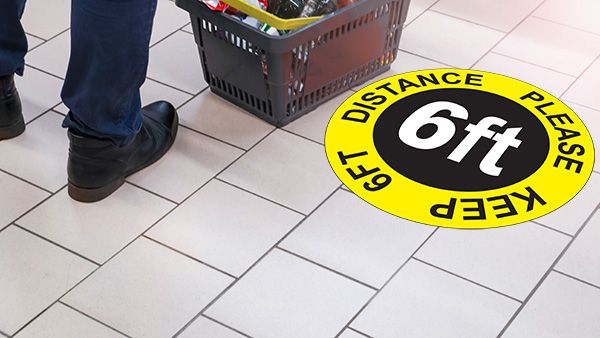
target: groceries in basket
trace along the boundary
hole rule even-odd
[[[271,14],[285,22],[287,20],[296,22],[291,25],[297,28],[310,23],[319,17],[332,14],[338,10],[360,0],[201,0],[212,10],[222,12],[232,16],[262,31],[271,35],[283,35],[289,33],[291,29],[280,29],[276,24],[268,23],[265,17]],[[234,7],[237,2],[237,7],[245,7],[246,10],[239,10]],[[250,15],[246,12],[252,12],[256,15]],[[253,7],[243,6],[247,4]]]

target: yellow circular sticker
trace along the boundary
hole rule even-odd
[[[401,74],[381,80],[357,92],[340,106],[329,122],[325,139],[327,157],[335,173],[350,190],[369,203],[389,213],[414,221],[430,225],[455,228],[487,228],[511,225],[535,219],[561,207],[579,192],[590,177],[594,164],[594,149],[591,137],[582,121],[570,108],[550,94],[525,82],[497,74],[472,70],[450,69],[434,69]]]

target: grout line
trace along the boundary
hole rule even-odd
[[[247,150],[240,147],[226,141],[224,141],[218,138],[197,130],[191,127],[180,124],[179,125],[180,128],[186,129],[194,133],[207,137],[220,143],[223,143],[227,145],[242,151],[245,152]]]
[[[179,26],[181,27],[174,29],[176,30],[172,32],[163,38],[148,46],[151,48],[155,46],[169,38],[175,34],[180,31],[187,26],[191,22],[186,22],[183,26]]]
[[[217,320],[205,314],[204,314],[200,317],[203,317],[207,319],[231,330],[245,337],[252,338],[252,337],[236,329]]]
[[[19,333],[33,322],[42,315],[50,308],[56,304],[62,298],[82,283],[95,273],[102,266],[98,266],[86,276],[72,287],[69,289],[54,301],[35,316],[18,330],[14,335],[20,334]]]
[[[416,257],[413,257],[412,259],[426,265],[449,274],[453,276],[461,279],[475,285],[497,294],[503,296],[521,304],[523,302],[522,301],[518,299],[506,294],[474,281],[455,273],[437,266],[433,264],[423,260]]]
[[[174,90],[182,94],[184,94],[188,96],[192,96],[194,95],[183,90],[170,85],[168,85],[166,84],[153,79],[146,77],[145,80],[145,82],[153,82],[160,85],[169,87],[169,88]],[[185,101],[189,100],[189,98],[185,100]],[[140,88],[141,90],[141,87]]]
[[[36,38],[43,40],[44,42],[34,47],[27,51],[27,53],[29,53],[34,50],[44,45],[55,38],[64,33],[70,30],[70,27],[66,29],[53,36],[48,39],[44,39],[42,38],[26,32],[26,34],[28,34]]]
[[[290,207],[289,207],[265,197],[246,189],[224,180],[218,177],[213,178],[218,181],[226,184],[250,194],[260,198],[269,202],[277,205],[302,216],[307,217],[307,215]]]
[[[305,217],[301,220],[281,238],[268,250],[240,275],[237,280],[236,280],[228,286],[220,293],[210,302],[195,316],[182,328],[172,337],[174,338],[178,337],[187,327],[199,317],[203,315],[206,316],[205,312],[225,294],[231,289],[247,274],[251,271],[268,255],[281,243],[302,224],[304,223],[306,219],[316,211],[340,189],[341,185],[337,188],[330,194],[314,209]]]
[[[468,68],[471,69],[476,65],[486,56],[490,53],[511,34],[519,27],[540,7],[545,3],[545,1],[541,1],[535,8],[531,10],[527,16],[526,16],[513,27],[510,31],[506,32],[504,36],[501,38],[485,53]]]
[[[600,60],[600,56],[598,56],[579,74],[574,82],[565,89],[563,93],[559,98],[559,99],[563,100],[562,99],[567,93],[579,80],[596,62],[596,61]],[[593,109],[593,108],[582,105],[581,106],[588,108]],[[570,102],[576,103],[577,105],[577,102],[571,101]]]
[[[591,213],[582,225],[575,234],[570,240],[562,251],[554,261],[549,268],[524,300],[520,307],[516,311],[509,320],[500,332],[497,337],[500,338],[505,334],[507,330],[530,300],[540,287],[545,281],[549,275],[555,268],[558,263],[569,249],[574,242],[578,236],[586,226],[595,214],[597,208],[600,207],[600,202],[597,206]]]
[[[415,249],[407,260],[403,263],[401,265],[390,277],[383,285],[378,292],[375,293],[359,310],[346,324],[342,330],[334,337],[338,338],[347,328],[349,328],[352,323],[368,306],[379,294],[395,277],[413,257],[428,241],[440,228],[435,228],[419,246]]]
[[[60,80],[62,81],[66,80],[65,79],[61,77],[49,72],[37,67],[32,65],[28,63],[24,64],[28,67],[38,71],[55,78]]]
[[[206,91],[210,89],[210,86],[208,86],[204,88],[199,92],[195,94],[193,94],[185,93],[191,95],[191,97],[186,100],[177,107],[176,107],[178,110],[182,108],[187,104],[193,100]],[[154,81],[156,80],[151,80]]]
[[[551,227],[543,224],[535,220],[531,220],[530,222],[535,224],[546,229],[556,232],[563,235],[567,236],[571,238],[573,237],[573,235]]]
[[[71,29],[69,25],[69,27],[52,36],[45,41],[48,42],[56,38],[66,32],[70,30]]]
[[[26,126],[28,126],[34,122],[41,118],[50,112],[54,111],[53,110],[53,108],[51,108],[41,113],[30,120],[31,121],[26,122]]]
[[[466,22],[475,25],[504,34],[508,33],[507,32],[500,29],[489,26],[473,21],[463,18],[450,14],[431,8],[428,11],[432,12],[452,18]]]
[[[151,194],[159,198],[163,199],[176,205],[177,205],[181,204],[177,202],[150,190],[141,186],[131,182],[130,182],[127,178],[125,182],[130,185],[146,192]]]
[[[155,243],[159,245],[169,249],[180,254],[181,255],[186,257],[194,261],[210,268],[228,276],[229,277],[235,280],[237,277],[225,271],[205,262],[188,254],[181,251],[161,242],[160,241],[149,236],[150,235],[143,234],[142,237]]]
[[[444,62],[439,61],[429,57],[423,56],[407,50],[403,49],[400,48],[399,51],[402,52],[421,58],[429,61],[441,64],[446,67],[449,68],[457,68],[457,67]]]
[[[523,60],[513,56],[496,51],[491,50],[486,54],[490,55],[488,54],[493,54],[505,57],[510,59],[516,61],[523,63],[543,69],[566,76],[573,78],[574,80],[577,78],[575,75],[571,74],[561,71],[545,66],[534,63],[529,61]]]
[[[307,137],[294,132],[283,128],[279,129],[290,134],[298,137],[311,142],[321,146],[325,146],[323,145],[325,144],[318,141],[316,141]]]
[[[436,0],[436,1],[426,8],[420,13],[414,17],[411,21],[406,21],[402,30],[406,29],[408,26],[414,22],[429,10],[435,6],[440,0]],[[408,10],[410,11],[410,3],[409,6]]]
[[[582,279],[569,274],[559,270],[558,271],[555,267],[554,272],[555,272],[564,276],[582,283],[594,288],[599,289],[600,291],[600,285],[597,285],[593,283],[586,281]]]
[[[582,104],[576,102],[571,100],[566,99],[562,100],[561,98],[561,102],[562,101],[566,104],[572,109],[568,103],[578,105],[585,108],[592,110],[595,112],[596,112],[600,113],[600,109],[599,108],[595,108]],[[600,61],[600,58],[599,59]],[[564,97],[564,94],[563,95]]]
[[[589,31],[585,29],[580,28],[566,24],[546,18],[533,14],[529,16],[532,18],[540,19],[540,20],[556,24],[565,27],[582,32],[597,36],[600,36],[600,34],[595,32]]]
[[[55,241],[51,240],[24,227],[16,223],[13,223],[13,226],[22,230],[30,234],[54,245],[64,250],[69,252],[74,255],[77,256],[82,259],[99,267],[101,264],[94,261],[93,260],[86,257],[79,253],[75,252],[75,251],[55,242]]]
[[[55,113],[62,116],[62,117],[66,117],[67,115],[63,113],[53,109],[51,110],[54,114]]]
[[[12,223],[16,223],[15,224],[35,209],[53,197],[57,194],[68,185],[64,185],[64,186],[57,190],[57,191],[52,193],[41,201],[15,219]]]
[[[346,328],[351,331],[353,331],[359,334],[369,338],[372,338],[372,336],[366,334],[356,329],[350,327]]]
[[[18,176],[7,171],[1,168],[0,167],[0,172],[10,176],[19,180],[26,183],[39,189],[42,190],[47,193],[52,194],[53,192],[42,187],[36,184]]]
[[[335,274],[359,284],[370,289],[374,291],[378,291],[379,289],[366,283],[359,280],[348,275],[344,274],[322,264],[305,257],[301,256],[301,255],[294,252],[286,249],[278,245],[276,249],[277,249],[291,255],[308,262],[318,266]]]
[[[70,305],[59,300],[57,303],[61,304],[66,307],[67,307],[76,312],[100,324],[107,328],[108,328],[126,337],[130,338],[132,337],[128,335],[123,332],[116,329],[93,317],[74,307]]]
[[[45,42],[49,41],[48,40],[37,35],[27,32],[25,32],[27,36],[28,35],[37,39],[42,40]]]
[[[147,76],[146,79],[147,79],[151,80],[160,84],[184,93],[192,96],[197,95],[179,88],[175,87],[174,86],[161,81]],[[205,88],[201,89],[204,90]]]

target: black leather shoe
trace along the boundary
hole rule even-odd
[[[176,138],[178,123],[178,117],[175,109],[169,102],[159,101],[142,108],[143,122],[141,130],[130,144],[120,147],[114,145],[111,141],[82,136],[73,131],[69,130],[68,135],[70,142],[68,164],[68,193],[73,199],[83,202],[95,202],[103,199],[118,189],[125,181],[126,177],[152,164],[158,160],[170,149]]]
[[[22,113],[22,107],[19,95],[14,84],[14,75],[0,77],[0,140],[12,138],[22,134],[25,130],[25,125]]]

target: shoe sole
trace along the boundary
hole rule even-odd
[[[144,169],[160,160],[171,148],[177,136],[179,119],[177,115],[171,126],[171,130],[174,130],[173,136],[172,140],[166,149],[158,156],[147,164],[130,172],[125,173],[125,175],[114,181],[104,186],[97,188],[85,188],[79,187],[69,182],[68,185],[68,193],[71,198],[77,201],[85,203],[91,203],[100,201],[109,196],[121,187],[125,182],[127,177],[135,173]]]
[[[22,134],[25,130],[25,124],[23,118],[21,117],[19,121],[18,121],[12,125],[3,127],[0,128],[0,140],[10,139],[18,136]]]

